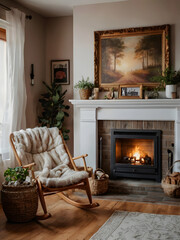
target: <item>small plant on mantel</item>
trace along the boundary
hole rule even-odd
[[[155,76],[151,79],[155,82],[159,82],[162,86],[163,85],[166,90],[166,98],[176,98],[177,84],[180,83],[180,70],[178,71],[174,70],[170,68],[166,68],[164,72],[161,72],[163,73],[157,76]]]
[[[92,89],[94,88],[94,84],[90,82],[89,81],[89,77],[87,77],[86,81],[82,75],[82,80],[81,80],[77,83],[75,84],[74,88],[79,89],[80,98],[83,99],[89,99],[89,97],[90,97],[92,93]]]
[[[166,68],[165,71],[162,72],[162,74],[155,76],[152,78],[153,82],[158,82],[164,85],[164,87],[167,85],[175,85],[179,83],[180,83],[180,70],[178,71],[168,68]]]

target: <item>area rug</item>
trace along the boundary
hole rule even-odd
[[[111,216],[105,223],[90,239],[91,240],[149,240],[180,240],[180,215],[168,215],[152,214],[135,212],[119,211],[115,211]]]

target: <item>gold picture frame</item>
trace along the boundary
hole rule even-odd
[[[121,99],[142,99],[143,95],[143,93],[142,88],[143,90],[142,84],[140,85],[120,85],[119,87],[118,98]]]
[[[117,89],[119,85],[132,85],[141,84],[145,86],[155,87],[159,84],[152,81],[152,77],[159,75],[159,72],[162,72],[169,67],[169,45],[170,25],[160,25],[162,26],[157,26],[134,28],[129,28],[117,30],[98,31],[94,32],[94,68],[95,86],[100,88],[100,90],[107,90],[110,85]]]

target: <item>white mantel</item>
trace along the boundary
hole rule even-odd
[[[180,99],[149,99],[147,100],[143,99],[139,100],[134,99],[130,100],[69,100],[74,106],[74,155],[76,156],[84,153],[88,153],[88,165],[93,167],[93,169],[97,168],[98,154],[97,144],[98,128],[98,120],[129,120],[170,121],[175,121],[175,145],[174,152],[175,154],[174,159],[176,160],[180,159]]]

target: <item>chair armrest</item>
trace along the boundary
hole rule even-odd
[[[28,164],[21,167],[25,168],[29,168],[31,171],[31,168],[35,165],[37,164],[35,163],[30,163],[32,164]]]
[[[35,179],[35,177],[33,167],[34,165],[35,167],[36,163],[30,163],[32,164],[28,164],[21,167],[25,168],[29,168],[29,170],[30,170],[32,174],[32,178]]]
[[[77,157],[72,158],[73,162],[75,161],[73,160],[81,159],[82,157],[84,165],[84,170],[87,171],[87,167],[85,157],[89,156],[87,155],[89,154],[84,154],[86,155],[82,155]]]

